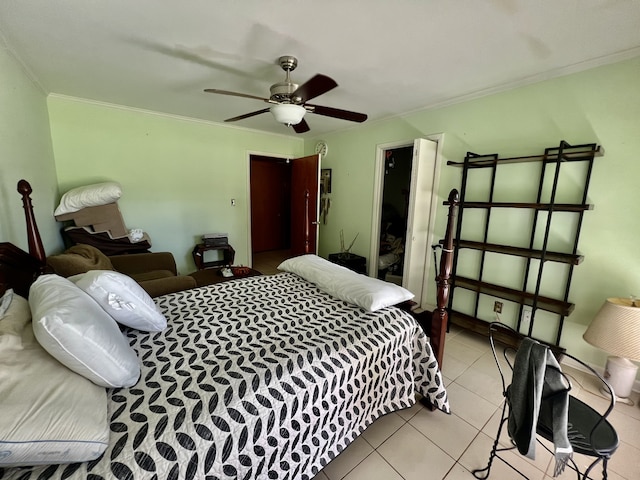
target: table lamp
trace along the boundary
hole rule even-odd
[[[634,404],[629,398],[636,376],[638,368],[632,361],[640,361],[640,303],[634,297],[628,298],[608,298],[594,318],[582,337],[590,344],[611,354],[607,360],[604,377],[611,387],[618,401],[629,404]]]

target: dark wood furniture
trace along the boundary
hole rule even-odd
[[[474,306],[465,313],[455,310],[453,290],[448,300],[452,323],[488,336],[488,322],[492,321],[490,308],[496,298],[514,303],[506,310],[517,311],[514,323],[517,331],[532,337],[537,311],[541,312],[540,321],[556,322],[554,347],[558,352],[564,320],[574,309],[574,304],[569,301],[569,293],[574,267],[584,259],[577,250],[583,214],[593,207],[587,203],[587,194],[594,158],[603,154],[603,149],[595,144],[571,145],[562,140],[558,146],[545,149],[544,154],[500,159],[498,154],[480,155],[468,152],[463,162],[448,161],[448,165],[462,168],[461,195],[456,233],[456,249],[453,262],[452,289],[463,289],[474,293]],[[497,237],[496,230],[491,231],[492,214],[501,218],[503,226],[507,217],[510,225],[518,225],[523,233],[501,245],[488,239]],[[487,282],[490,261],[500,261],[502,270],[523,272],[518,284]],[[514,175],[525,175],[537,196],[534,202],[495,201],[523,194],[514,185]],[[553,279],[562,278],[560,292],[543,281],[543,271],[549,262],[554,262]],[[467,264],[460,265],[460,254],[475,250],[474,260],[477,264],[476,275],[470,276]],[[484,214],[483,221],[478,220],[479,214],[463,227],[464,221],[473,211]],[[565,175],[563,185],[572,184],[560,192],[559,181],[561,174]],[[562,222],[562,242],[557,238],[558,222]],[[468,198],[487,191],[487,199]],[[549,247],[554,244],[566,244],[564,250]],[[490,180],[485,188],[479,189],[477,184]],[[507,268],[507,259],[511,257],[514,268]],[[463,230],[469,239],[460,237]],[[566,175],[571,175],[571,182],[567,182]],[[531,320],[524,320],[529,311]],[[457,272],[465,269],[466,275]],[[567,198],[575,202],[567,204]],[[465,253],[466,260],[472,254]]]
[[[46,268],[46,257],[34,216],[30,196],[32,189],[27,180],[20,180],[18,190],[22,197],[26,217],[29,254],[10,243],[0,243],[0,295],[7,288],[13,288],[18,292],[22,292],[26,295],[31,284]],[[454,250],[453,243],[455,211],[458,204],[458,193],[455,189],[450,192],[448,203],[448,221],[445,237],[442,242],[444,246],[440,262],[440,269],[436,279],[438,287],[437,298],[437,307],[432,314],[421,315],[421,325],[429,336],[434,353],[441,367],[443,359],[445,339],[448,323],[448,313],[446,308],[450,289],[449,285],[452,268]]]
[[[235,256],[235,251],[231,245],[225,244],[227,245],[208,246],[202,243],[195,246],[192,252],[193,259],[197,269],[201,270],[209,268],[217,268],[225,266],[229,266],[233,264]],[[221,260],[209,261],[205,261],[204,254],[208,251],[222,251],[223,257]]]
[[[207,268],[190,273],[189,276],[194,278],[198,287],[210,285],[227,281],[261,275],[261,273],[257,270],[247,267],[249,272],[242,274],[235,274],[230,277],[225,277],[222,273],[222,268]]]
[[[328,260],[332,262],[350,269],[358,273],[366,274],[366,259],[365,257],[350,253],[334,253],[328,255]]]

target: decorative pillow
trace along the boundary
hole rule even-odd
[[[75,188],[65,193],[62,197],[59,205],[54,212],[55,216],[76,212],[84,208],[103,205],[116,202],[121,196],[122,192],[121,185],[116,182],[104,182]]]
[[[323,291],[337,298],[357,305],[369,311],[375,311],[379,309],[398,304],[414,297],[414,294],[400,286],[360,274],[312,254],[287,259],[279,265],[278,269],[295,274],[314,284]]]
[[[13,350],[22,348],[22,344],[21,337],[27,323],[31,321],[31,312],[27,300],[17,294],[13,294],[12,290],[7,291],[11,291],[10,300],[6,310],[0,319],[0,352],[12,349]]]
[[[136,383],[140,374],[140,365],[135,352],[129,345],[115,321],[87,294],[68,280],[54,274],[39,276],[30,289],[29,301],[33,318],[33,329],[36,337],[40,343],[52,356],[72,370],[101,386],[108,387],[130,387]]]
[[[98,249],[93,246],[85,244],[79,244],[71,247],[61,254],[50,256],[46,259],[48,264],[55,273],[63,277],[68,277],[92,270],[114,270],[111,260],[103,253]]]
[[[98,458],[108,446],[109,436],[106,390],[70,370],[55,359],[42,348],[35,339],[31,325],[27,323],[19,340],[23,348],[17,351],[0,351],[0,397],[2,401],[2,413],[0,417],[0,467],[26,466],[44,464],[84,462]],[[15,296],[12,305],[19,298],[27,303],[25,299]]]
[[[147,292],[135,281],[126,275],[115,271],[93,270],[84,274],[73,277],[69,279],[88,294],[114,319],[121,324],[144,331],[160,331],[166,329],[167,321]]]

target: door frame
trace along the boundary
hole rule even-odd
[[[382,211],[383,190],[384,186],[385,151],[390,149],[415,146],[415,139],[410,140],[393,142],[376,145],[376,159],[374,175],[372,222],[369,260],[369,276],[377,278],[378,270],[378,260],[380,244],[380,222]],[[433,168],[433,188],[430,201],[429,216],[429,231],[427,240],[429,245],[433,245],[434,228],[437,209],[439,205],[438,198],[438,193],[442,160],[442,152],[444,140],[444,132],[420,137],[437,143],[435,160]],[[426,307],[425,300],[430,290],[436,288],[435,281],[433,283],[423,280],[421,308]],[[429,278],[429,273],[433,267],[432,255],[426,251],[424,269],[425,279]],[[416,172],[412,168],[411,181],[411,186],[414,187],[416,183],[414,176]]]
[[[251,156],[253,155],[293,161],[297,158],[302,158],[310,155],[282,154],[278,154],[248,150],[246,153],[245,171],[246,183],[246,197],[247,199],[245,212],[247,225],[247,255],[249,259],[249,266],[253,267],[252,229],[251,226],[252,215],[251,208]],[[318,187],[318,196],[315,215],[315,221],[318,222],[320,211],[319,184]],[[320,181],[320,173],[322,166],[322,155],[318,154],[318,181]],[[319,240],[319,228],[316,228],[315,238],[316,254],[318,250]]]
[[[247,225],[247,254],[249,261],[249,266],[253,267],[252,231],[251,224],[252,216],[251,205],[251,156],[253,155],[266,157],[270,157],[276,159],[290,160],[296,157],[294,154],[278,154],[253,151],[246,151],[246,198],[247,198],[245,210]]]

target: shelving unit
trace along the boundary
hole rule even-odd
[[[459,326],[487,335],[487,322],[494,320],[487,318],[487,301],[498,299],[513,303],[517,306],[516,331],[533,337],[537,311],[545,311],[544,320],[548,322],[549,314],[556,319],[555,338],[547,343],[557,347],[560,342],[565,318],[574,310],[574,304],[569,301],[569,293],[574,267],[580,264],[584,258],[577,250],[584,212],[594,208],[587,203],[587,195],[594,159],[605,153],[597,144],[571,145],[562,140],[558,146],[548,148],[540,155],[500,158],[498,154],[480,155],[468,152],[463,162],[448,161],[448,165],[463,168],[456,234],[456,247],[454,256],[449,311],[451,321]],[[533,163],[540,165],[536,178],[530,174],[533,166],[527,167],[527,181],[537,182],[537,194],[534,202],[504,201],[495,201],[499,196],[520,194],[507,179],[500,180],[499,170],[501,166]],[[488,240],[493,212],[499,211],[504,221],[504,211],[520,225],[524,215],[530,215],[527,219],[529,231],[522,234],[527,238],[522,241],[499,243]],[[523,260],[514,271],[523,272],[519,283],[488,282],[485,278],[488,254],[493,258],[505,255]],[[572,221],[573,231],[564,238],[567,248],[551,250],[548,246],[556,233],[551,220],[560,213],[576,216]],[[548,261],[560,265],[565,270],[561,288],[554,288],[550,296],[548,291],[543,295],[543,272]],[[560,178],[564,166],[574,162],[581,162],[581,168],[571,172],[582,177],[579,182],[572,176],[570,183],[575,199],[558,201],[565,194],[559,190]],[[475,275],[458,273],[460,251],[475,250],[478,256]],[[467,314],[456,310],[454,293],[459,289],[472,292],[472,305],[467,301]],[[478,209],[484,213],[484,220],[471,225],[471,232],[465,225],[465,212]],[[490,177],[488,188],[478,190],[478,183],[473,174],[483,170],[480,181]],[[468,196],[478,195],[474,190],[481,191],[489,197],[484,201],[469,200]],[[526,306],[531,309],[529,325],[523,325],[523,313]],[[523,247],[512,243],[525,244],[528,240],[528,245]]]

